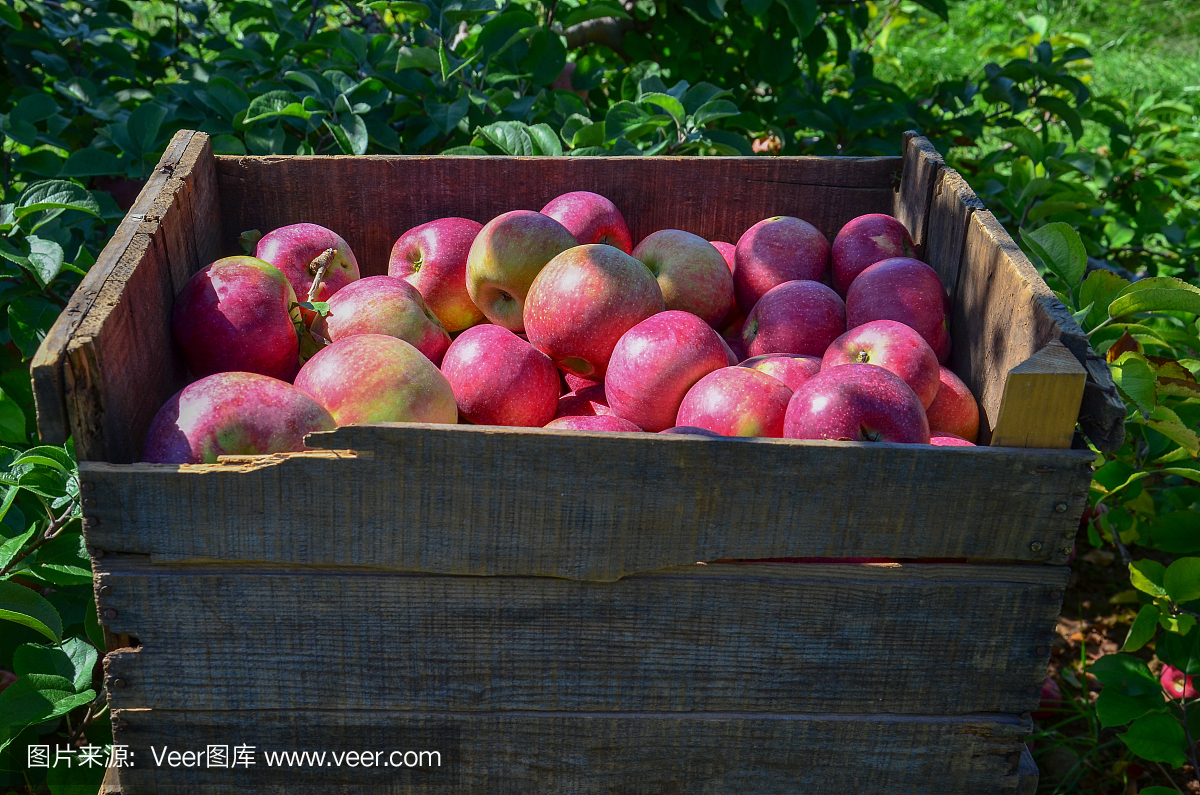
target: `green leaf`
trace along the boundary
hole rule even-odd
[[[49,118],[58,112],[58,105],[51,97],[45,94],[40,93],[27,96],[18,101],[9,114],[11,119],[33,124]]]
[[[21,534],[5,540],[0,546],[0,569],[7,567],[33,535],[38,532],[38,526],[34,524]],[[10,496],[20,490],[16,487],[5,487]]]
[[[510,121],[500,121],[478,128],[475,133],[481,135],[507,155],[528,157],[535,155],[533,142],[526,125],[522,122]]]
[[[1088,668],[1088,672],[1097,678],[1106,687],[1130,696],[1151,695],[1158,695],[1161,688],[1157,678],[1153,675],[1144,661],[1127,654],[1109,654],[1098,659]]]
[[[1043,95],[1035,99],[1035,106],[1047,110],[1064,122],[1070,131],[1074,140],[1078,141],[1083,135],[1082,119],[1078,111],[1061,98]]]
[[[1041,162],[1044,158],[1044,149],[1040,138],[1034,132],[1023,126],[1017,126],[1002,130],[998,133],[998,137],[1013,144],[1019,152],[1027,156],[1035,163]]]
[[[1155,597],[1163,597],[1168,595],[1163,585],[1166,569],[1162,564],[1152,560],[1145,559],[1133,562],[1129,564],[1131,583],[1136,589]]]
[[[564,30],[572,26],[589,20],[610,17],[625,19],[631,18],[624,8],[617,3],[603,0],[592,2],[575,9],[562,19],[561,23]]]
[[[723,99],[715,99],[707,102],[697,109],[693,117],[693,123],[698,127],[719,119],[739,115],[740,111],[731,101]]]
[[[1180,795],[1180,791],[1173,788],[1158,786],[1154,786],[1138,790],[1138,795]]]
[[[17,648],[13,655],[13,672],[20,676],[31,674],[53,674],[73,682],[76,693],[88,688],[92,682],[94,666],[98,659],[97,650],[88,642],[80,638],[68,638],[61,647],[43,646],[36,644],[25,644]]]
[[[1133,753],[1142,758],[1154,762],[1168,763],[1177,768],[1186,763],[1187,757],[1184,751],[1186,740],[1185,731],[1180,722],[1171,715],[1161,714],[1154,714],[1137,719],[1126,733],[1119,735],[1122,741]]]
[[[790,20],[796,28],[801,39],[806,38],[813,30],[819,11],[816,0],[779,0],[786,10]]]
[[[26,237],[31,250],[28,260],[29,262],[28,270],[43,288],[49,285],[61,272],[64,262],[64,253],[62,247],[55,241],[35,236]]]
[[[1141,648],[1154,637],[1160,612],[1156,605],[1143,605],[1132,625],[1121,651],[1132,652]]]
[[[356,114],[343,114],[337,123],[330,126],[334,136],[344,154],[360,155],[365,154],[369,141],[369,136],[364,122],[361,117]]]
[[[405,0],[377,0],[367,3],[367,7],[377,11],[389,11],[396,17],[415,22],[423,22],[429,18],[431,14],[429,7],[422,3]]]
[[[15,217],[19,219],[38,211],[59,209],[64,210],[77,210],[99,217],[100,209],[97,200],[84,188],[72,182],[61,180],[49,180],[32,184],[23,192],[13,211]]]
[[[924,7],[933,12],[943,20],[948,22],[948,9],[946,0],[915,0],[917,4]]]
[[[1087,253],[1079,234],[1068,224],[1061,222],[1055,222],[1032,231],[1021,229],[1021,236],[1037,257],[1042,260],[1043,265],[1057,276],[1072,289],[1081,282],[1086,272]]]
[[[405,69],[414,68],[432,72],[439,69],[439,56],[437,50],[427,47],[411,47],[403,46],[399,48],[395,68],[397,72]]]
[[[23,29],[23,23],[18,12],[2,0],[0,0],[0,21],[4,22],[14,29],[19,31]]]
[[[1148,714],[1165,711],[1166,705],[1160,692],[1131,696],[1114,689],[1106,689],[1099,694],[1095,704],[1097,717],[1103,727],[1121,726]]]
[[[109,152],[95,148],[86,148],[77,151],[70,155],[59,172],[58,177],[86,177],[119,174],[122,170],[118,158]]]
[[[1157,517],[1157,522],[1153,529],[1153,543],[1155,548],[1170,553],[1183,554],[1200,552],[1200,533],[1195,532],[1196,517],[1193,511],[1185,509],[1162,514]]]
[[[307,120],[313,115],[302,106],[300,97],[291,91],[281,90],[274,90],[257,97],[251,101],[242,124],[248,126],[263,121],[283,117],[293,117]]]
[[[1089,315],[1086,328],[1094,326],[1108,318],[1107,310],[1112,301],[1130,282],[1118,275],[1106,270],[1095,270],[1090,273],[1081,285],[1078,295],[1078,302],[1082,305],[1092,305],[1096,308]]]
[[[1149,414],[1157,401],[1157,374],[1151,364],[1140,354],[1131,351],[1123,354],[1115,362],[1110,364],[1110,369],[1114,382],[1129,399],[1135,402],[1143,414]]]
[[[684,107],[680,100],[667,94],[653,92],[643,94],[638,101],[639,104],[647,104],[655,106],[665,111],[675,119],[678,123],[682,123],[686,115]]]
[[[56,718],[93,701],[97,694],[92,690],[76,693],[72,682],[62,676],[42,674],[28,674],[20,678],[0,693],[0,751],[8,746],[24,728]]]
[[[544,123],[540,123],[526,127],[536,150],[536,154],[547,156],[562,156],[563,152],[561,144],[558,137],[550,126]]]
[[[136,151],[127,153],[136,157],[142,157],[155,151],[160,129],[167,112],[165,107],[156,103],[148,102],[140,105],[131,113],[126,123],[126,131],[132,144],[136,147]]]
[[[31,628],[57,642],[62,636],[62,625],[57,611],[47,600],[33,590],[9,581],[0,581],[0,620],[8,620]]]
[[[431,99],[426,100],[426,111],[429,117],[443,134],[448,134],[457,127],[461,120],[466,117],[470,107],[470,97],[465,93],[453,103],[444,103]]]
[[[1200,314],[1200,289],[1175,277],[1153,277],[1134,282],[1119,293],[1109,306],[1110,317],[1119,317],[1137,312],[1178,311]]]
[[[98,612],[94,597],[93,595],[89,600],[89,604],[84,611],[84,626],[87,637],[95,648],[100,649],[105,648],[105,641],[104,632],[98,622]]]
[[[257,244],[264,235],[257,229],[242,231],[238,238],[238,242],[247,255],[253,256],[256,254]]]
[[[1172,632],[1167,632],[1160,637],[1156,645],[1156,654],[1162,661],[1177,668],[1189,675],[1200,674],[1200,632],[1192,631],[1185,635]]]
[[[488,152],[484,149],[479,147],[468,145],[463,146],[458,146],[449,148],[440,152],[441,155],[458,156],[487,156]]]
[[[50,767],[46,772],[46,785],[50,791],[50,795],[95,795],[100,790],[106,771],[104,766],[100,764],[93,764],[68,766],[64,764],[57,764]]]
[[[249,98],[243,90],[227,78],[218,76],[211,78],[205,87],[204,92],[207,105],[218,112],[225,119],[231,121],[241,112],[247,109],[249,102]]]

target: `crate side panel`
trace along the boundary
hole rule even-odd
[[[905,225],[913,239],[918,259],[924,259],[929,218],[933,193],[941,172],[945,167],[944,160],[928,139],[911,131],[904,133],[904,165],[900,189],[895,196],[894,216]]]

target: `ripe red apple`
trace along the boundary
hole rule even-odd
[[[416,287],[448,332],[459,332],[484,320],[483,312],[472,302],[466,286],[466,264],[471,245],[483,226],[477,222],[466,218],[452,217],[440,219],[414,227],[403,234],[393,246],[388,263],[388,275],[402,279]]]
[[[783,435],[783,425],[792,390],[780,381],[756,369],[734,366],[713,371],[700,380],[690,389],[680,405],[676,421],[677,426],[693,426],[707,429],[725,436],[752,437],[779,437]]]
[[[776,216],[759,222],[745,232],[736,244],[735,263],[733,272],[736,301],[742,312],[748,315],[759,299],[774,287],[785,282],[797,280],[821,281],[827,272],[830,249],[827,239],[812,224],[794,217]]]
[[[867,214],[856,218],[844,225],[833,242],[831,252],[833,285],[840,295],[845,296],[850,285],[861,272],[871,265],[883,260],[898,257],[913,257],[915,253],[914,244],[906,227],[894,217],[884,214]]]
[[[543,427],[550,429],[557,429],[591,431],[628,432],[641,432],[641,428],[629,421],[613,415],[598,415],[594,416],[566,416],[555,418]]]
[[[929,444],[930,436],[923,406],[915,393],[902,379],[884,368],[870,364],[849,364],[822,371],[799,388],[789,402],[783,435],[788,438]]]
[[[577,246],[563,252],[547,263],[530,287],[525,307],[524,320],[530,343],[553,359],[561,370],[590,379],[603,380],[612,351],[623,334],[643,320],[664,310],[662,293],[652,273],[641,262],[613,247],[601,244]]]
[[[734,269],[736,247],[735,244],[723,241],[709,241],[718,251],[722,256],[731,274]]]
[[[847,327],[852,328],[874,320],[886,319],[903,323],[917,330],[933,348],[940,364],[945,364],[950,354],[951,344],[948,328],[949,300],[938,274],[927,264],[911,258],[893,258],[873,264],[860,273],[848,289],[846,299]]]
[[[216,463],[220,455],[250,455],[300,451],[304,449],[304,438],[307,433],[335,430],[336,425],[330,413],[305,393],[288,383],[262,375],[245,372],[226,372],[208,376],[190,384],[170,398],[154,417],[144,442],[142,460],[151,463]]]
[[[802,384],[821,371],[821,357],[792,354],[766,354],[742,361],[740,366],[757,370],[780,380],[794,392]]]
[[[556,220],[570,232],[580,244],[604,244],[616,247],[628,255],[633,250],[632,238],[625,220],[616,206],[604,196],[588,191],[575,191],[558,196],[541,209],[541,213]]]
[[[300,302],[308,301],[311,286],[322,263],[327,263],[321,283],[314,300],[324,302],[339,290],[360,277],[358,262],[343,237],[326,228],[312,223],[298,223],[273,230],[258,241],[255,256],[277,267],[285,274]],[[304,321],[311,324],[316,314],[304,309]]]
[[[398,338],[410,343],[424,354],[436,365],[440,365],[451,341],[448,333],[416,288],[407,282],[390,276],[372,276],[351,283],[330,298],[328,315],[315,322],[314,329],[332,343],[357,334],[381,334]]]
[[[416,422],[456,424],[458,415],[454,394],[447,379],[428,358],[410,344],[394,337],[376,334],[359,334],[342,339],[322,349],[304,364],[296,378],[295,385],[327,409],[339,426],[368,422]]]
[[[473,327],[461,333],[449,347],[441,368],[452,388],[460,412],[473,424],[530,427],[540,427],[555,417],[560,388],[558,372],[550,358],[512,332],[499,326],[486,324]]]
[[[936,446],[977,446],[973,443],[953,434],[942,432],[935,433],[931,432],[930,444]]]
[[[660,434],[681,435],[693,435],[717,438],[724,438],[722,434],[717,433],[706,428],[702,428],[694,426],[675,426],[659,432]]]
[[[1194,676],[1184,674],[1182,670],[1170,665],[1164,665],[1160,677],[1160,683],[1170,698],[1175,699],[1183,698],[1188,699],[1196,698],[1199,694],[1193,684]]]
[[[566,416],[586,416],[615,415],[608,404],[608,400],[602,384],[595,384],[559,397],[555,418]]]
[[[1039,708],[1032,713],[1033,718],[1044,719],[1053,717],[1061,707],[1062,696],[1060,686],[1048,675],[1044,681],[1040,694]]]
[[[785,353],[821,356],[833,341],[846,331],[846,311],[841,298],[830,288],[818,282],[798,280],[783,283],[771,289],[758,301],[750,312],[742,330],[742,341],[748,356],[753,357],[771,353]]]
[[[931,434],[948,433],[970,440],[977,439],[979,423],[979,411],[977,402],[967,386],[955,373],[942,364],[939,368],[940,385],[933,402],[926,408]]]
[[[300,319],[293,309],[297,297],[283,272],[262,260],[245,255],[218,260],[194,274],[176,297],[172,313],[172,330],[192,374],[199,378],[220,372],[251,372],[291,382],[299,368],[299,342],[295,325]]]
[[[603,386],[603,382],[582,377],[569,372],[563,372],[562,376],[570,391],[577,393],[584,389],[594,386]]]
[[[535,278],[546,264],[558,254],[576,246],[577,242],[568,230],[551,217],[532,211],[518,210],[499,215],[483,226],[470,247],[466,268],[466,285],[471,300],[491,322],[515,332],[524,332],[523,312],[527,294]]]
[[[631,255],[646,265],[656,277],[667,309],[685,311],[697,316],[713,327],[717,327],[728,314],[733,304],[733,278],[720,252],[703,238],[682,230],[667,229],[655,232],[641,241]]]
[[[822,358],[822,370],[854,363],[878,365],[901,377],[913,390],[926,408],[932,403],[939,388],[939,366],[935,354],[919,333],[904,324],[888,320],[878,320],[851,329],[832,342]]]
[[[657,432],[676,425],[675,418],[684,396],[697,381],[712,371],[729,366],[729,355],[720,337],[705,321],[693,314],[677,310],[667,310],[640,322],[622,336],[613,350],[605,378],[605,391],[614,414],[633,422],[646,431]]]

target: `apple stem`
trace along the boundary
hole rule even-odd
[[[307,302],[315,302],[326,272],[333,260],[337,252],[335,248],[329,248],[324,251],[310,263],[309,270],[315,274],[313,282],[308,293]]]

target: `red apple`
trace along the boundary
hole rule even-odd
[[[614,415],[597,415],[595,416],[565,416],[554,419],[548,423],[544,427],[548,429],[557,429],[591,431],[628,432],[642,432],[640,428],[633,423]]]
[[[588,191],[575,191],[558,196],[541,209],[541,213],[556,220],[574,236],[579,244],[604,244],[616,247],[628,255],[632,250],[632,240],[626,221],[616,206],[604,196]]]
[[[172,315],[172,330],[192,374],[199,378],[220,372],[251,372],[287,381],[293,380],[299,368],[299,343],[295,323],[300,321],[293,309],[297,298],[283,272],[262,260],[245,255],[218,260],[192,276],[175,299]]]
[[[709,241],[721,254],[732,275],[734,269],[736,246],[731,243],[723,241]]]
[[[669,310],[657,314],[637,324],[622,336],[613,350],[605,378],[605,392],[614,413],[651,432],[657,432],[676,425],[675,418],[680,404],[690,388],[706,374],[729,365],[728,351],[718,334],[697,315],[677,310]]]
[[[949,300],[936,272],[927,264],[911,258],[892,258],[877,263],[862,271],[848,289],[846,299],[847,327],[852,328],[874,320],[886,319],[903,323],[917,330],[933,348],[940,364],[946,364],[952,346],[948,330]]]
[[[300,302],[308,301],[311,287],[322,263],[327,263],[320,286],[314,300],[324,302],[339,290],[360,277],[359,266],[353,253],[344,239],[333,231],[315,224],[299,223],[276,229],[261,238],[256,247],[256,256],[280,269],[288,279]],[[311,323],[316,315],[307,309],[303,312],[305,323]]]
[[[742,361],[740,366],[757,370],[780,380],[794,392],[802,384],[821,371],[821,357],[791,354],[766,354]]]
[[[926,409],[931,433],[949,433],[971,441],[977,438],[979,423],[979,411],[977,402],[967,386],[959,377],[943,364],[939,369],[940,386],[933,401]]]
[[[830,288],[818,282],[797,280],[783,283],[773,288],[759,300],[750,312],[742,330],[742,341],[748,356],[753,357],[773,353],[785,353],[821,356],[833,341],[846,331],[846,311],[841,298]]]
[[[926,408],[932,403],[939,388],[939,366],[935,354],[919,333],[904,324],[888,320],[878,320],[851,329],[832,342],[822,358],[822,370],[854,363],[878,365],[901,377],[913,390]]]
[[[774,287],[785,282],[797,280],[821,281],[826,274],[831,245],[816,227],[798,218],[779,216],[760,221],[745,232],[736,244],[735,263],[733,272],[736,301],[742,312],[748,315],[759,299]]]
[[[1061,691],[1058,685],[1051,677],[1047,675],[1041,689],[1039,707],[1032,713],[1032,717],[1043,720],[1052,717],[1060,710],[1062,698]]]
[[[305,363],[296,378],[296,387],[310,396],[327,409],[339,426],[369,422],[416,422],[456,424],[458,415],[454,394],[447,379],[428,358],[410,344],[394,337],[376,334],[359,334],[339,340],[321,350]]]
[[[586,416],[615,415],[610,407],[602,384],[595,384],[559,397],[555,418],[567,416]]]
[[[915,253],[913,242],[907,229],[897,218],[884,214],[870,214],[856,217],[841,228],[831,247],[833,287],[844,297],[850,285],[861,272],[871,265],[883,260],[898,257],[913,257]]]
[[[336,425],[330,413],[305,393],[288,383],[262,375],[245,372],[226,372],[208,376],[190,384],[170,398],[154,417],[144,442],[142,461],[175,464],[216,463],[220,455],[250,455],[300,451],[305,449],[304,438],[307,433],[335,430]]]
[[[1175,699],[1192,699],[1200,695],[1193,684],[1194,676],[1184,674],[1182,670],[1170,665],[1164,665],[1160,677],[1160,683],[1170,698]]]
[[[693,426],[707,429],[725,436],[752,437],[779,437],[783,435],[783,424],[792,391],[780,381],[755,369],[736,366],[713,371],[700,380],[690,389],[680,405],[676,421],[677,426]]]
[[[693,435],[717,438],[724,438],[722,434],[707,429],[694,426],[675,426],[659,432],[660,434],[681,435]]]
[[[543,267],[559,253],[577,246],[577,242],[570,232],[551,217],[531,211],[519,210],[499,215],[483,226],[470,247],[466,268],[466,285],[471,300],[491,322],[515,332],[524,332],[524,305],[531,285]]]
[[[442,371],[452,387],[459,410],[472,424],[482,425],[540,427],[555,417],[560,387],[557,369],[549,358],[512,332],[499,326],[487,324],[473,327],[461,333],[449,348],[442,364]]]
[[[818,439],[928,444],[930,436],[923,406],[915,393],[902,379],[884,368],[870,364],[849,364],[822,371],[799,388],[789,403],[785,420],[784,437],[799,439]]]
[[[403,234],[392,247],[388,267],[388,275],[402,279],[416,287],[448,332],[459,332],[484,320],[483,312],[472,302],[466,286],[466,264],[471,245],[483,226],[477,222],[466,218],[451,217],[440,219],[414,227]]]
[[[643,320],[664,310],[662,293],[652,273],[641,262],[613,247],[601,244],[574,247],[553,258],[537,276],[529,290],[524,319],[530,343],[553,359],[563,371],[594,380],[603,380],[612,351],[623,334]]]
[[[8,687],[18,681],[19,677],[14,673],[4,669],[0,669],[0,694]],[[126,206],[124,209],[129,210]]]
[[[936,446],[977,446],[973,443],[953,434],[942,432],[935,433],[931,432],[930,444]]]
[[[711,326],[717,327],[728,314],[733,304],[733,278],[720,252],[703,238],[682,230],[667,229],[653,233],[641,241],[634,250],[632,256],[645,264],[656,277],[667,309],[689,312],[699,317]]]
[[[407,282],[390,276],[372,276],[351,283],[330,298],[328,315],[314,323],[314,329],[332,343],[357,334],[381,334],[398,338],[410,343],[430,359],[435,365],[439,365],[451,342],[448,333],[416,288]]]
[[[594,386],[603,386],[603,382],[582,377],[569,372],[563,372],[562,375],[570,391],[577,393],[584,389]]]

